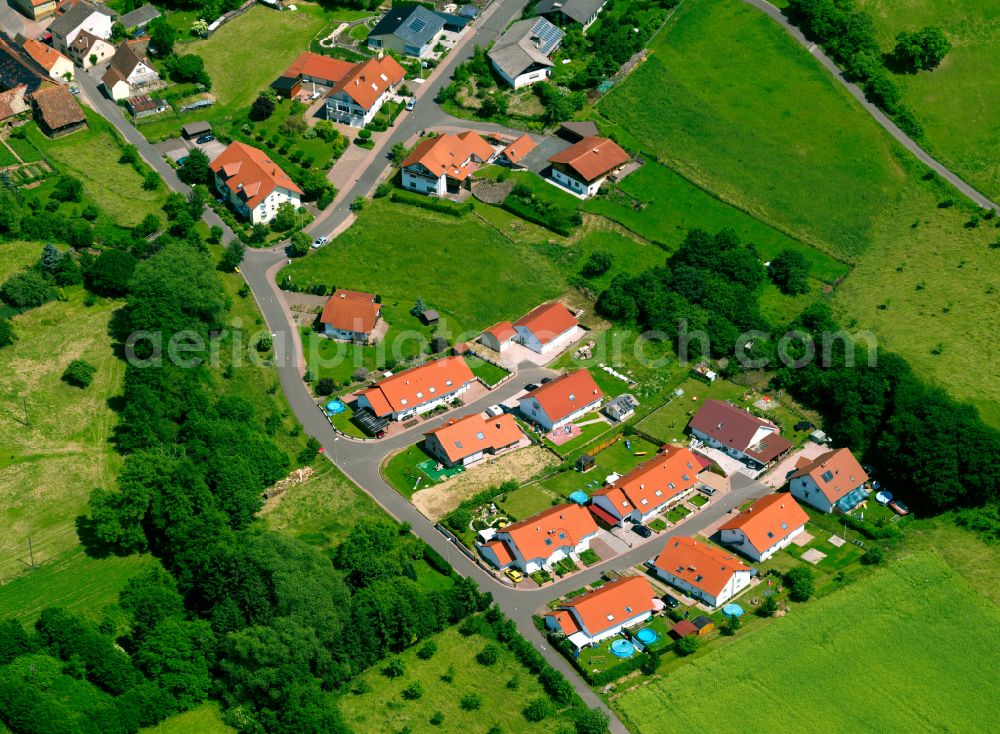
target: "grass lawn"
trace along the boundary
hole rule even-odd
[[[678,385],[685,393],[679,397],[672,397],[670,401],[638,423],[637,427],[643,431],[666,443],[673,441],[685,441],[684,430],[705,399],[736,400],[744,393],[745,389],[729,381],[718,379],[711,384],[694,378],[688,378]]]
[[[170,717],[154,726],[141,729],[139,734],[235,734],[236,730],[225,724],[218,704],[214,702],[207,702],[184,713]]]
[[[269,529],[287,534],[319,547],[330,547],[342,541],[360,519],[385,517],[384,513],[372,499],[325,459],[319,459],[315,464],[317,471],[309,480],[289,490],[278,499],[272,501],[260,517],[260,522]]]
[[[408,498],[417,490],[429,486],[431,482],[430,478],[418,468],[418,464],[433,458],[423,449],[423,441],[421,441],[392,456],[382,467],[383,478],[402,495]]]
[[[497,504],[499,508],[515,521],[523,520],[536,514],[552,506],[556,500],[563,500],[552,491],[539,484],[529,484],[509,493],[506,500]]]
[[[932,154],[964,179],[995,200],[1000,196],[1000,107],[994,103],[1000,90],[1000,7],[995,0],[859,0],[858,5],[871,15],[879,32],[882,48],[888,52],[893,48],[897,32],[931,26],[942,29],[953,45],[940,67],[932,71],[894,77],[903,91],[903,102],[912,109],[924,127],[923,142]]]
[[[12,151],[1,142],[0,143],[0,168],[14,165],[18,162]]]
[[[701,494],[696,493],[687,500],[691,504],[699,508],[704,506],[710,502],[709,498]]]
[[[465,360],[474,375],[483,380],[487,385],[492,386],[496,384],[507,376],[509,372],[498,366],[484,360],[474,355],[466,355]]]
[[[483,329],[501,320],[515,320],[542,302],[563,292],[563,276],[551,261],[529,246],[511,242],[475,217],[456,218],[378,199],[364,209],[355,224],[328,245],[282,269],[278,282],[289,275],[297,285],[321,284],[374,292],[382,296],[386,321],[402,330],[417,322],[408,312],[418,297],[442,315],[437,331],[457,341],[471,340]],[[489,296],[503,292],[502,300]],[[387,338],[390,348],[394,339]]]
[[[796,238],[815,245],[838,258],[851,259],[869,247],[872,220],[897,200],[906,173],[890,140],[841,87],[797,43],[764,14],[736,0],[688,0],[653,41],[651,54],[625,82],[602,99],[596,111],[608,121],[607,130],[617,133],[625,144],[652,154],[707,190]]]
[[[27,138],[22,139],[9,136],[6,140],[7,145],[26,163],[40,160],[44,157],[40,150],[33,145]]]
[[[414,647],[399,655],[406,672],[400,677],[390,678],[382,674],[383,665],[370,669],[354,680],[351,693],[345,693],[340,702],[345,721],[352,730],[360,732],[395,732],[408,729],[414,732],[484,732],[496,723],[503,732],[550,733],[565,725],[572,729],[566,718],[558,714],[536,723],[528,722],[521,712],[528,701],[539,696],[546,697],[536,677],[517,662],[512,653],[502,646],[500,660],[488,669],[475,662],[474,656],[488,641],[477,635],[465,638],[452,628],[432,637],[438,648],[434,656],[425,661],[418,658]],[[461,698],[468,693],[478,693],[483,702],[478,710],[464,711],[459,704]],[[412,701],[403,700],[401,691],[413,682],[419,682],[424,690],[422,698]],[[437,710],[443,714],[443,723],[436,728],[427,721]],[[518,682],[516,690],[507,690],[504,685],[516,675]],[[451,683],[441,680],[450,667],[455,674]]]
[[[615,698],[612,703],[630,730],[639,734],[661,731],[664,719],[680,730],[730,729],[769,731],[809,728],[820,733],[859,730],[900,731],[929,728],[986,731],[993,729],[993,702],[1000,691],[996,678],[981,679],[973,686],[960,683],[979,670],[991,668],[993,652],[1000,646],[1000,610],[934,552],[926,551],[904,558],[828,597],[796,607],[793,614],[753,631],[742,630],[733,641],[707,655],[696,655],[668,675]],[[827,695],[832,680],[853,682],[839,688],[836,696]],[[713,706],[704,705],[704,690],[713,690]],[[900,695],[886,696],[881,691],[895,691]]]
[[[665,514],[668,522],[675,523],[679,522],[691,514],[692,511],[682,505],[674,508]]]
[[[142,189],[143,177],[130,166],[118,163],[122,150],[120,138],[103,118],[85,107],[89,128],[55,140],[47,139],[32,121],[25,126],[29,142],[42,151],[63,170],[80,179],[83,183],[86,196],[97,204],[115,223],[125,226],[133,226],[139,223],[146,214],[152,213],[162,217],[161,207],[168,192],[164,186],[152,192]]]

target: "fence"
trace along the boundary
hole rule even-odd
[[[247,12],[252,7],[258,3],[258,0],[249,0],[238,8],[223,15],[218,18],[209,25],[206,31],[205,38],[209,37],[225,24]]]
[[[441,523],[435,523],[434,527],[471,561],[495,579],[504,584],[510,586],[514,586],[511,581],[484,562],[479,556],[474,553],[456,536]]]

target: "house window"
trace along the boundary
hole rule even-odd
[[[545,545],[550,546],[552,545],[552,541],[550,538],[546,538],[544,541]]]
[[[626,606],[625,608],[625,612],[628,614],[630,614],[632,613],[632,609],[630,606]]]
[[[648,503],[649,502],[645,499],[642,499],[641,501],[641,505],[647,505]]]
[[[485,436],[483,432],[477,432],[476,437],[479,440],[484,440]]]
[[[423,397],[423,393],[419,391],[416,394],[417,399],[418,398],[422,398]]]
[[[672,490],[675,489],[675,484],[671,482],[669,483],[668,484],[668,488]]]
[[[401,399],[400,402],[401,405],[407,405],[408,403],[407,399]]]
[[[660,490],[656,490],[655,495],[655,496],[659,497],[662,496],[662,491]]]
[[[686,475],[682,475],[683,480],[688,481],[690,481],[689,475],[685,474]]]

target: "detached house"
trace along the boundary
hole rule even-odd
[[[445,26],[445,19],[440,15],[420,5],[412,4],[398,4],[390,8],[367,36],[367,46],[374,51],[393,50],[404,55],[424,59],[432,54],[435,43]]]
[[[56,11],[58,4],[58,0],[12,0],[13,5],[27,17],[37,21],[52,15]]]
[[[584,31],[594,22],[609,0],[542,0],[535,5],[534,10],[536,15],[549,17],[558,24],[563,26],[580,25]]]
[[[548,159],[551,164],[550,174],[553,181],[578,197],[586,198],[596,194],[607,176],[630,160],[629,155],[613,141],[607,138],[592,136],[583,138],[568,148],[552,156]]]
[[[753,560],[759,562],[766,561],[778,551],[788,546],[794,537],[803,531],[809,516],[789,494],[772,494],[758,500],[745,510],[720,528],[721,540],[725,544],[734,546],[742,553]]]
[[[547,629],[563,633],[578,650],[589,645],[593,645],[618,634],[624,629],[640,624],[648,619],[657,608],[655,592],[649,582],[642,576],[629,576],[606,584],[598,589],[586,592],[559,606],[556,610],[546,613],[543,618]]]
[[[385,56],[379,59],[372,59],[356,65],[342,78],[333,87],[328,94],[325,107],[327,120],[356,127],[363,127],[370,123],[391,93],[405,77],[405,70],[392,56]]]
[[[303,52],[294,61],[271,86],[279,95],[293,99],[301,93],[303,85],[319,85],[325,87],[333,87],[353,70],[357,65],[353,63],[311,52]]]
[[[836,511],[848,512],[866,499],[870,491],[865,485],[869,478],[867,474],[849,449],[841,448],[821,455],[809,463],[797,469],[790,477],[790,491],[794,497],[825,513]]]
[[[621,525],[624,521],[645,522],[691,495],[697,483],[697,477],[703,466],[700,460],[686,447],[669,446],[653,459],[639,465],[622,477],[594,492],[591,501],[591,509],[598,518],[610,526]]]
[[[372,387],[358,393],[358,409],[369,411],[378,417],[384,417],[396,421],[404,421],[448,402],[466,391],[476,378],[462,357],[453,356],[432,361],[403,371],[385,378]]]
[[[210,164],[216,189],[240,215],[255,224],[269,222],[275,215],[280,204],[288,202],[297,208],[301,205],[302,191],[282,169],[270,159],[264,151],[239,142],[233,142]]]
[[[330,338],[366,344],[372,342],[374,333],[381,317],[381,304],[377,303],[375,294],[338,289],[327,301],[320,317],[320,322],[324,327],[324,334]]]
[[[590,374],[586,369],[580,369],[557,378],[528,393],[519,400],[519,409],[526,418],[540,425],[546,430],[555,430],[598,408],[604,395]]]
[[[598,533],[598,528],[588,511],[580,505],[571,503],[554,506],[525,520],[508,526],[498,531],[495,536],[486,542],[478,545],[480,552],[487,561],[498,568],[503,569],[513,566],[526,573],[531,573],[543,568],[549,569],[552,564],[571,555],[576,555],[588,549],[590,542]]]
[[[550,57],[559,47],[565,33],[544,18],[531,18],[514,23],[497,40],[487,53],[490,63],[504,81],[512,88],[518,89],[549,78],[553,64]]]
[[[719,449],[756,469],[763,468],[792,448],[792,443],[781,436],[779,427],[766,419],[760,418],[727,402],[716,400],[706,400],[690,422],[689,426],[693,436],[710,446]]]
[[[525,168],[522,162],[524,159],[537,145],[528,134],[524,134],[501,151],[496,157],[494,163],[506,166],[516,170]]]
[[[402,188],[419,193],[444,196],[448,193],[456,193],[479,166],[489,161],[493,157],[494,150],[483,138],[473,131],[466,131],[457,135],[449,133],[426,139],[418,145],[402,163]]]
[[[488,455],[495,455],[519,445],[526,438],[511,414],[505,414],[495,417],[475,414],[451,420],[444,425],[425,434],[425,446],[428,452],[446,466],[469,465],[484,458]]]
[[[115,52],[115,47],[109,42],[85,30],[80,30],[65,50],[68,57],[77,65],[86,70],[111,58]]]
[[[722,605],[749,586],[755,572],[731,554],[688,537],[675,537],[669,539],[664,549],[652,564],[651,569],[656,576],[684,593],[705,603],[714,608]]]
[[[515,322],[513,326],[517,334],[517,340],[530,350],[543,355],[556,352],[564,348],[575,335],[579,323],[575,316],[565,306],[558,302],[550,302],[539,306]]]
[[[90,68],[89,58],[77,56],[84,47],[99,56],[98,62],[104,59],[94,50],[95,40],[105,41],[110,38],[114,14],[106,7],[92,4],[84,0],[79,0],[64,13],[53,21],[48,29],[52,36],[52,46],[59,51],[68,55],[85,68]],[[74,42],[81,33],[87,34],[86,44],[79,46],[74,53]],[[104,44],[112,49],[105,59],[114,53],[112,44]]]
[[[73,80],[75,68],[73,62],[68,58],[51,47],[34,39],[24,39],[21,44],[25,52],[31,57],[33,61],[46,71],[51,78],[58,80]]]
[[[102,77],[102,85],[107,96],[116,102],[140,95],[163,86],[161,79],[146,57],[132,44],[126,41],[119,45],[106,72]]]

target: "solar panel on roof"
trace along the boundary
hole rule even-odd
[[[531,30],[531,36],[539,38],[538,50],[547,56],[559,43],[564,35],[562,31],[544,18],[538,18]]]
[[[408,26],[412,31],[419,33],[426,25],[426,21],[416,18],[411,20]]]

